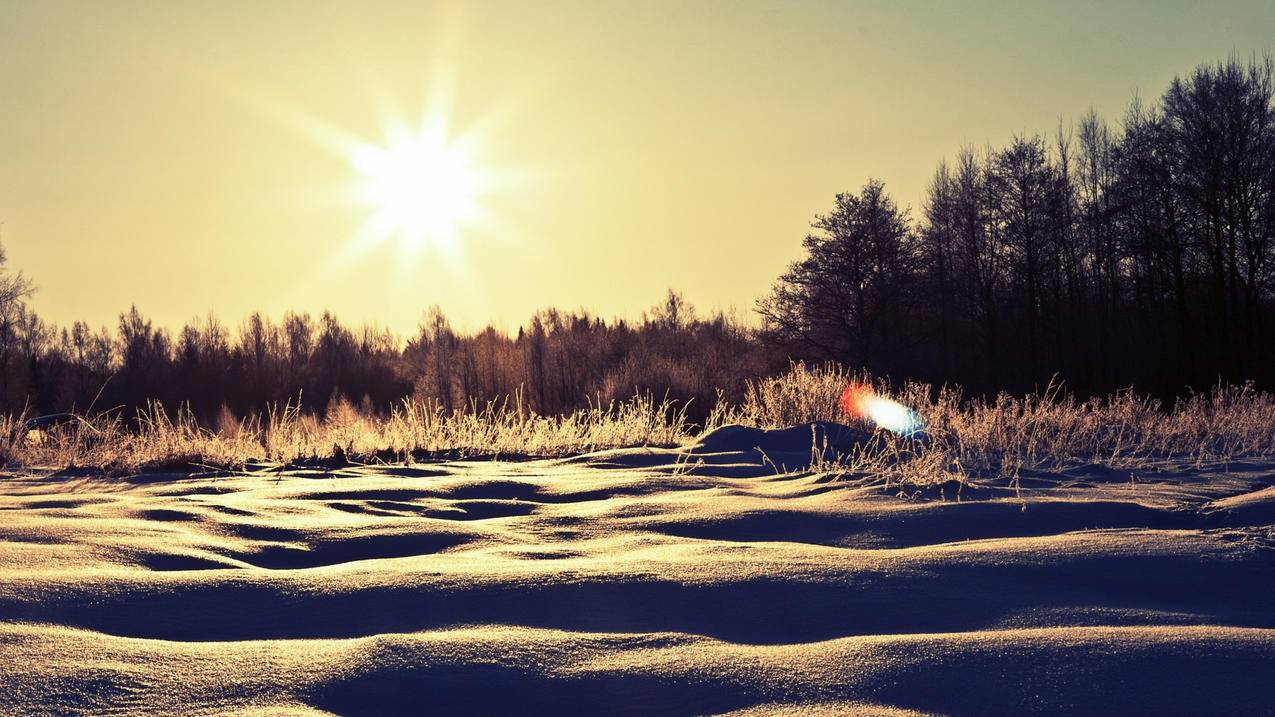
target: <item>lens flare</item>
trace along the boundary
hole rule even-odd
[[[840,396],[840,406],[844,414],[851,418],[869,420],[877,426],[906,437],[917,435],[924,429],[924,422],[916,413],[906,406],[876,393],[871,386],[858,383],[850,383]]]

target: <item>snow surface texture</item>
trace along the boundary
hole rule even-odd
[[[728,426],[686,450],[615,450],[566,460],[270,470],[244,475],[143,474],[120,480],[67,473],[0,477],[0,714],[623,714],[1136,715],[1275,714],[1275,464],[1166,465],[1136,475],[1095,465],[1023,475],[1021,495],[998,484],[911,492],[799,470],[810,458],[810,425],[773,433]],[[812,428],[842,449],[863,438],[849,429],[823,423]]]

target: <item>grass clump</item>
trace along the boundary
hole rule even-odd
[[[866,384],[912,408],[925,422],[924,436],[920,440],[877,431],[870,445],[823,468],[896,477],[902,482],[932,484],[988,473],[1016,478],[1020,471],[1086,462],[1122,469],[1146,469],[1163,460],[1190,460],[1196,464],[1275,454],[1275,395],[1255,390],[1251,384],[1237,386],[1219,385],[1207,393],[1193,393],[1169,405],[1125,390],[1104,398],[1078,399],[1055,382],[1037,394],[1017,397],[1002,393],[990,399],[964,399],[960,388],[908,382],[895,391],[888,383],[832,365],[809,367],[796,363],[787,374],[751,382],[740,405],[722,412],[722,420],[763,428],[776,428],[814,421],[845,421],[837,400],[848,383]]]

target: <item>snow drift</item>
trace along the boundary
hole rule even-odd
[[[812,437],[843,452],[868,438],[836,423],[772,431],[724,427],[683,450],[632,449],[551,461],[475,462],[258,471],[246,474],[146,473],[119,480],[80,474],[10,474],[0,480],[0,713],[490,714],[494,713],[735,714],[813,713],[903,715],[1079,714],[1271,714],[1268,678],[1275,664],[1275,466],[1261,463],[1191,466],[1168,463],[1132,474],[1097,465],[1023,474],[1021,492],[992,481],[954,496],[908,495],[866,480],[837,480],[808,470]]]

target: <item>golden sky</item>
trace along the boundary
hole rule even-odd
[[[513,330],[538,307],[587,308],[605,317],[636,316],[673,287],[702,309],[737,307],[743,315],[794,257],[813,214],[828,209],[834,194],[879,176],[901,205],[917,206],[936,162],[966,144],[1004,143],[1014,132],[1049,131],[1093,107],[1114,122],[1136,90],[1154,99],[1174,76],[1203,61],[1270,50],[1275,34],[1275,3],[1190,3],[626,2],[334,3],[312,2],[61,2],[0,0],[0,242],[40,288],[33,305],[48,320],[111,324],[132,302],[161,325],[174,326],[212,309],[233,325],[249,312],[334,309],[345,322],[374,321],[408,333],[432,303],[464,328],[494,323]],[[465,171],[427,178],[432,195],[466,202],[467,210],[446,209],[447,240],[368,222],[399,191],[395,183],[368,193],[367,156],[402,165],[404,141],[424,126],[454,155],[462,147]]]

